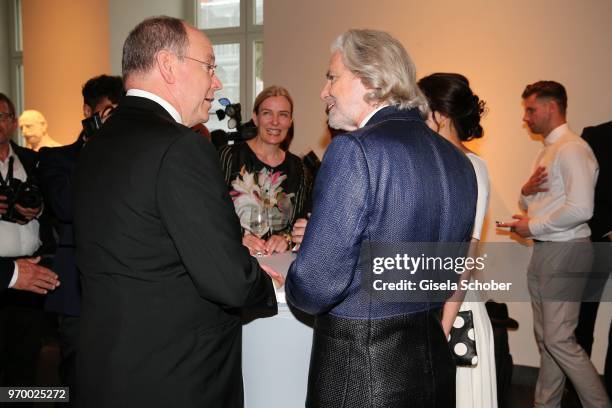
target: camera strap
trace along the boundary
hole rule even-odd
[[[1,172],[0,175],[0,185],[5,187],[9,187],[10,182],[13,178],[13,169],[14,157],[10,155],[9,160],[8,170],[7,173],[6,178],[3,178]]]

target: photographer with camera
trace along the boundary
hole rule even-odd
[[[61,355],[60,370],[60,378],[63,384],[71,388],[71,401],[69,406],[74,406],[75,396],[75,367],[77,336],[79,328],[81,297],[80,281],[75,259],[75,248],[73,226],[73,200],[74,194],[72,181],[74,169],[81,150],[89,138],[93,136],[124,95],[123,80],[117,76],[101,75],[90,79],[85,83],[82,90],[83,100],[83,130],[75,142],[67,146],[41,149],[39,153],[39,162],[38,171],[43,187],[43,191],[48,208],[55,215],[57,233],[59,241],[52,268],[61,278],[63,286],[47,297],[45,306],[46,310],[57,313]]]
[[[17,127],[16,113],[12,101],[5,95],[0,92],[0,256],[2,260],[2,273],[1,284],[8,280],[2,288],[24,289],[30,292],[11,290],[2,290],[0,295],[0,385],[35,385],[43,317],[42,304],[44,299],[41,295],[52,288],[55,283],[47,270],[26,259],[44,252],[41,246],[41,233],[45,226],[38,218],[42,212],[42,199],[36,180],[36,171],[37,153],[29,149],[23,148],[12,142],[11,138]]]

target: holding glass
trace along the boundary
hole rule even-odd
[[[263,253],[270,254],[288,251],[291,238],[291,229],[296,219],[304,217],[311,189],[302,160],[287,150],[293,135],[293,101],[285,88],[272,86],[263,90],[255,100],[252,118],[257,130],[257,135],[252,139],[229,146],[222,147],[219,152],[221,165],[238,216],[244,229],[243,244],[249,248],[251,254]],[[252,232],[250,227],[251,207],[257,205],[265,205],[268,215],[267,232],[260,236]]]
[[[261,205],[251,207],[249,222],[249,229],[250,233],[254,235],[260,239],[270,230],[267,207],[263,204]],[[257,249],[255,255],[255,256],[260,257],[264,255],[264,254],[261,250]]]

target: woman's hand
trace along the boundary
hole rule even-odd
[[[272,235],[265,244],[265,251],[267,254],[278,253],[282,253],[288,250],[288,243],[285,237],[281,235]]]
[[[295,221],[295,222],[293,226],[292,233],[292,241],[296,244],[301,244],[305,231],[308,221],[306,218],[300,218]]]
[[[251,255],[255,255],[258,252],[262,253],[266,253],[266,241],[252,234],[245,232],[245,235],[243,236],[242,243],[244,246],[248,248]]]

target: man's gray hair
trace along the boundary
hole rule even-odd
[[[366,29],[351,29],[339,36],[332,45],[331,52],[340,52],[344,65],[354,74],[361,79],[364,85],[372,89],[364,98],[366,102],[383,102],[393,105],[397,105],[400,109],[417,108],[425,116],[429,110],[427,101],[416,84],[416,68],[408,53],[399,41],[386,32]]]
[[[144,73],[149,71],[154,66],[155,56],[161,50],[169,50],[181,57],[186,53],[188,45],[188,37],[186,27],[183,21],[179,19],[165,16],[159,16],[146,19],[136,26],[129,34],[124,44],[122,59],[122,72],[124,80],[130,75],[134,73]]]

